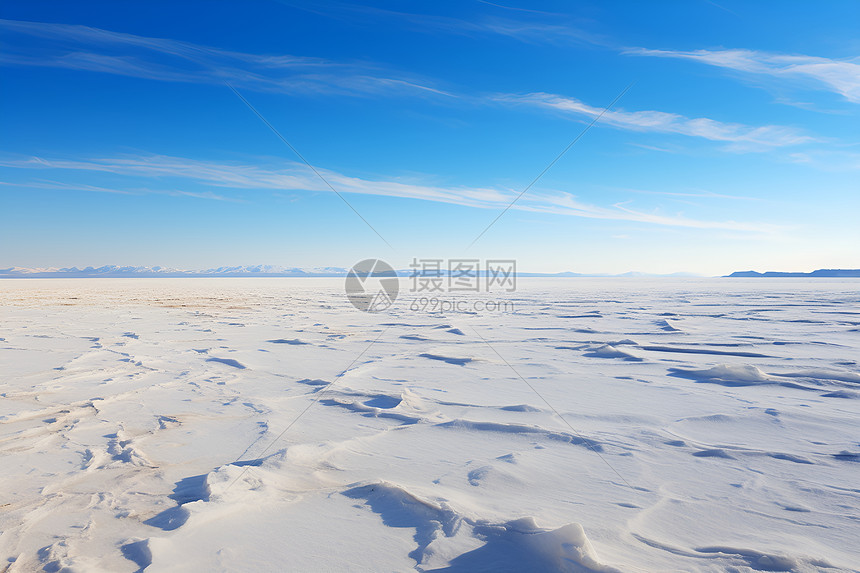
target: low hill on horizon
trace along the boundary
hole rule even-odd
[[[762,273],[755,271],[737,271],[726,276],[730,278],[791,278],[814,277],[847,278],[860,278],[860,269],[819,269],[808,273],[800,272],[789,272],[769,271]]]

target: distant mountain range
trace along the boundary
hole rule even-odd
[[[0,278],[88,278],[97,277],[112,278],[135,277],[236,277],[332,277],[345,276],[349,270],[337,267],[328,267],[307,269],[267,265],[220,267],[203,270],[188,270],[156,266],[125,266],[108,265],[99,267],[35,268],[15,267],[0,269]]]
[[[338,267],[327,267],[305,268],[276,266],[272,265],[227,266],[201,270],[189,270],[156,266],[125,266],[108,265],[99,267],[31,268],[16,267],[0,268],[0,278],[140,278],[161,277],[165,278],[180,277],[332,277],[345,277],[349,269]],[[860,269],[820,269],[809,273],[795,272],[776,272],[738,271],[725,276],[731,278],[782,278],[803,277],[860,278]],[[518,277],[572,278],[581,277],[619,277],[638,278],[661,277],[701,277],[691,273],[653,274],[637,272],[630,272],[619,274],[593,274],[568,272],[557,273],[539,273],[517,272]],[[412,269],[396,270],[398,276],[409,277],[414,273]],[[448,276],[447,269],[441,269],[441,276]],[[486,276],[486,271],[481,270],[480,276]]]
[[[820,269],[808,273],[796,272],[778,272],[770,271],[762,273],[754,271],[739,271],[731,273],[728,277],[737,278],[746,278],[750,277],[759,278],[779,278],[812,277],[860,278],[860,269]]]
[[[33,268],[14,267],[0,268],[0,278],[105,278],[194,277],[345,277],[349,269],[338,267],[304,268],[263,265],[221,267],[203,270],[187,270],[156,266],[125,266],[107,265],[99,267]],[[701,276],[689,273],[678,273],[661,275],[632,272],[614,275],[606,274],[586,274],[570,272],[552,273],[535,273],[517,272],[517,277],[688,277]],[[399,276],[407,277],[413,274],[413,269],[397,270]],[[441,276],[447,276],[447,270],[442,269]],[[479,276],[486,276],[486,271],[481,271]]]

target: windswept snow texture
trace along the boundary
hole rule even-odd
[[[625,571],[860,571],[860,297],[855,279],[521,279],[518,292],[498,295],[514,305],[505,312],[435,313],[410,311],[408,288],[389,312],[373,315],[355,310],[343,296],[341,279],[162,279],[0,280],[0,571],[450,571]]]

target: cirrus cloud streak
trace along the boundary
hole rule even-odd
[[[744,49],[678,51],[636,48],[625,50],[627,54],[690,60],[709,65],[746,73],[805,81],[815,87],[840,94],[846,100],[853,103],[860,103],[860,58],[842,60],[806,55],[780,54]]]
[[[730,144],[733,150],[758,151],[813,142],[814,138],[793,127],[775,125],[751,126],[737,123],[723,122],[703,117],[691,118],[678,114],[652,110],[640,111],[603,110],[583,102],[575,98],[539,92],[521,95],[502,94],[496,97],[498,101],[554,110],[570,116],[592,118],[598,117],[603,112],[600,122],[622,129],[643,132],[652,132],[690,136]]]
[[[7,183],[24,187],[60,188],[105,192],[113,189],[118,193],[163,193],[211,199],[225,199],[226,193],[214,194],[210,192],[176,191],[184,181],[226,189],[331,192],[306,165],[286,161],[286,167],[278,168],[238,163],[217,162],[156,155],[142,155],[80,160],[32,158],[0,160],[0,166],[10,169],[97,172],[133,178],[145,178],[149,183],[145,189],[137,185],[123,189],[106,185],[97,187],[66,182],[49,184]],[[515,210],[563,215],[594,219],[625,221],[672,227],[726,230],[766,234],[778,232],[782,227],[768,223],[700,220],[679,214],[672,215],[654,211],[635,210],[623,203],[601,206],[580,202],[572,193],[543,191],[529,194],[510,208]],[[518,194],[516,189],[491,187],[440,186],[395,179],[370,179],[357,177],[317,167],[317,171],[340,193],[372,195],[437,202],[475,208],[501,210],[508,206]],[[156,189],[159,182],[167,187],[167,192]]]

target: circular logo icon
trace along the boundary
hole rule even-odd
[[[355,264],[348,272],[345,283],[345,292],[351,303],[358,309],[365,312],[380,312],[390,307],[396,299],[399,291],[399,280],[395,271],[390,265],[380,259],[365,259]]]

